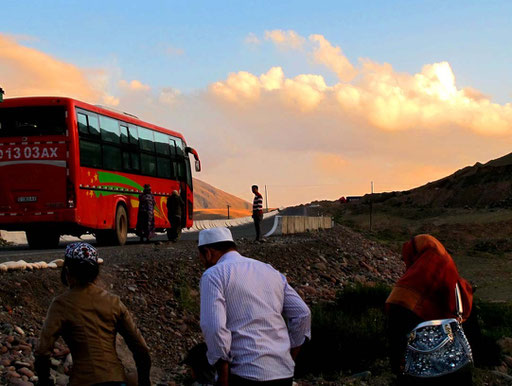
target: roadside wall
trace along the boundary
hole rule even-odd
[[[321,229],[328,229],[333,227],[333,223],[331,217],[321,217],[299,216],[277,216],[273,229],[265,236],[269,236],[272,234],[288,234],[301,233]]]

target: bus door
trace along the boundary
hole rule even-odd
[[[53,221],[56,217],[51,217],[57,209],[62,209],[68,207],[69,193],[67,183],[66,110],[64,106],[46,106],[6,107],[0,106],[0,212],[7,213],[12,217],[31,215],[35,216],[32,221],[38,222]]]

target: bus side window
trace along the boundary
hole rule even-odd
[[[173,137],[169,137],[169,141],[170,153],[171,157],[175,157],[176,155],[176,144],[174,140],[174,139],[171,138]]]
[[[190,161],[188,157],[186,157],[185,160],[185,165],[186,181],[188,186],[192,189],[193,185],[192,184],[192,178],[190,166]]]
[[[118,121],[110,117],[100,116],[101,137],[103,141],[113,143],[120,143],[120,133]]]
[[[156,160],[154,155],[150,155],[143,153],[140,154],[141,164],[141,173],[147,175],[152,176],[156,176]]]
[[[123,125],[120,125],[121,141],[121,143],[126,144],[128,143],[128,127]]]
[[[127,172],[138,172],[140,168],[140,165],[139,154],[135,152],[123,151],[122,155],[123,163],[123,170]]]
[[[102,148],[103,150],[103,168],[118,171],[122,170],[122,163],[121,150],[119,147],[110,145],[103,144]]]
[[[176,163],[177,167],[177,177],[179,181],[186,181],[185,165],[183,160],[180,160]]]
[[[100,135],[100,131],[98,121],[98,116],[95,114],[89,113],[88,116],[88,122],[89,134],[96,137]]]
[[[133,152],[131,153],[130,154],[131,166],[134,171],[139,171],[140,169],[140,162],[139,153]]]
[[[102,168],[102,157],[101,146],[99,143],[82,139],[81,138],[79,143],[80,151],[80,165],[89,167],[98,168]]]
[[[159,154],[168,156],[170,155],[170,151],[168,143],[168,136],[165,134],[158,132],[154,132],[156,151]]]
[[[169,159],[164,157],[157,157],[157,176],[163,178],[171,178],[171,164]]]
[[[181,139],[180,138],[176,138],[175,140],[176,144],[176,153],[178,157],[180,157],[184,156],[183,148],[183,144]]]
[[[137,126],[130,124],[129,127],[129,143],[133,145],[137,145],[138,147],[139,142],[139,138],[137,128]]]
[[[139,141],[140,149],[145,151],[154,152],[155,150],[153,135],[153,131],[150,130],[142,127],[138,127]]]
[[[80,134],[85,134],[87,135],[89,133],[88,128],[87,115],[81,113],[77,113],[77,121],[78,129]]]

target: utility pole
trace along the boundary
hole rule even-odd
[[[370,233],[372,230],[372,225],[373,205],[373,196],[374,188],[373,181],[371,181],[371,187],[370,204]]]
[[[266,209],[267,214],[268,212],[268,200],[267,191],[267,187],[265,184],[265,195]]]
[[[227,208],[227,217],[229,221],[230,218],[230,206],[228,203]]]

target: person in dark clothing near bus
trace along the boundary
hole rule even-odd
[[[256,232],[256,241],[261,241],[261,223],[263,219],[263,199],[261,194],[259,193],[257,184],[252,186],[252,191],[254,195],[252,217],[254,221]]]
[[[170,227],[167,232],[168,238],[170,241],[175,242],[178,240],[181,234],[182,226],[182,215],[185,204],[183,200],[180,196],[177,190],[174,190],[171,195],[168,199],[167,202],[168,218],[170,223]]]
[[[147,241],[154,236],[155,225],[154,216],[154,207],[156,203],[149,184],[145,184],[143,192],[139,197],[139,205],[138,212],[136,229],[136,233],[140,238],[141,242]]]
[[[61,281],[68,289],[60,295],[54,298],[48,310],[35,352],[35,370],[39,378],[38,386],[54,385],[50,375],[51,365],[50,361],[54,343],[61,335],[71,351],[73,365],[69,384],[73,386],[90,385],[97,386],[101,385],[118,386],[126,385],[128,380],[122,363],[116,351],[116,337],[118,333],[122,336],[133,355],[136,366],[139,386],[147,386],[151,384],[150,378],[151,358],[145,341],[135,324],[130,313],[118,296],[111,294],[95,284],[99,271],[98,253],[96,249],[87,243],[77,242],[67,246],[61,273]]]

